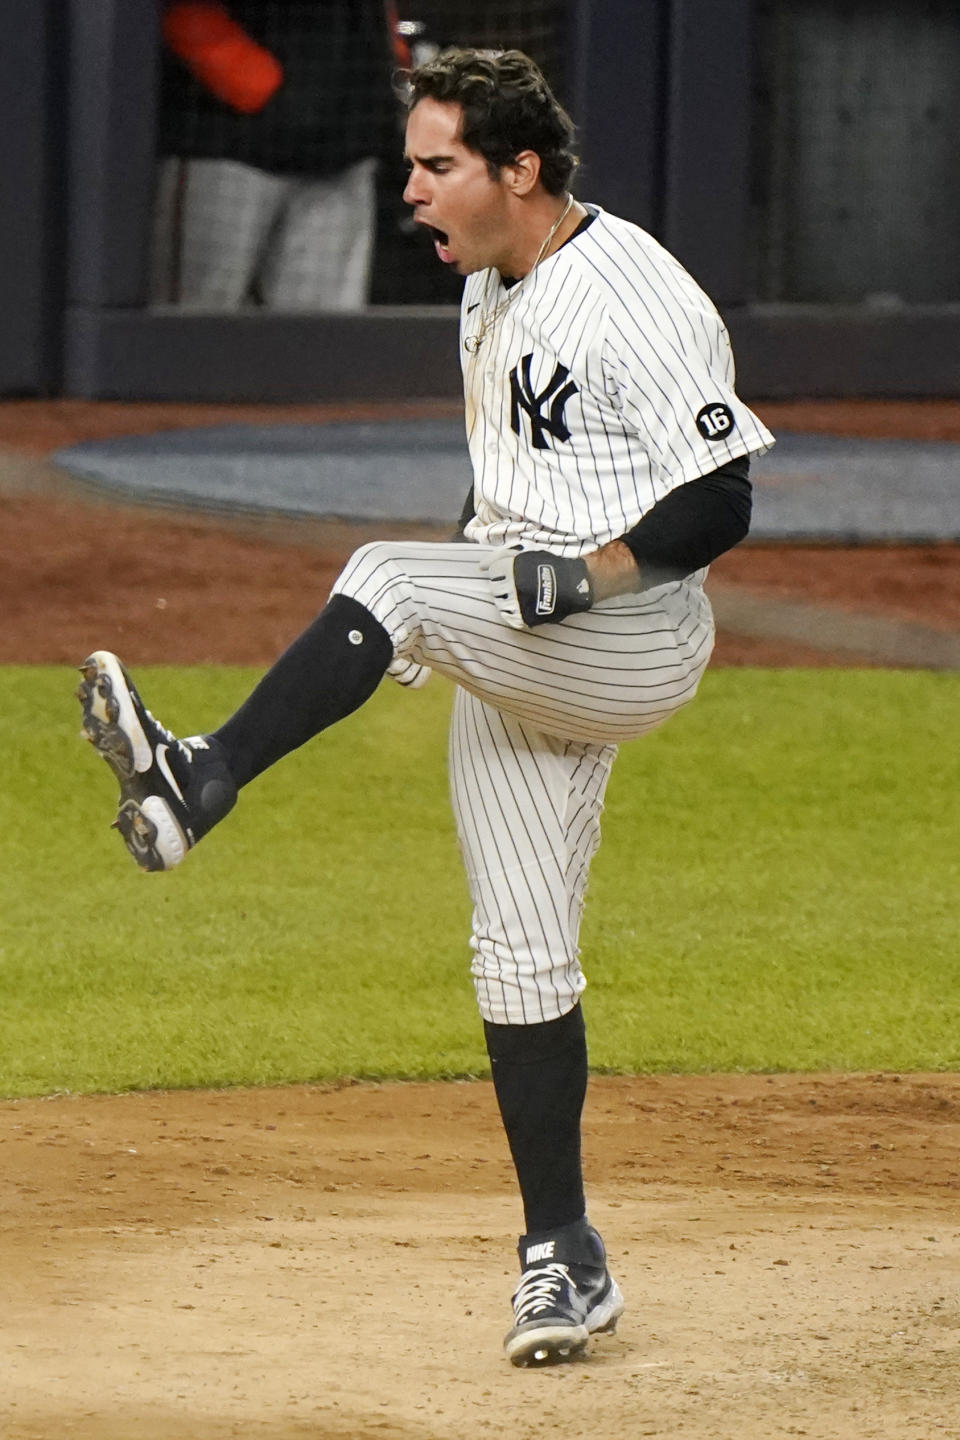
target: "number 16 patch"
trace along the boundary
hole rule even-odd
[[[697,427],[703,437],[712,442],[724,439],[735,427],[735,421],[730,407],[720,402],[714,402],[703,407],[696,416]]]

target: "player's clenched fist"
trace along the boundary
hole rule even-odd
[[[559,622],[572,614],[588,610],[593,602],[593,586],[583,558],[564,558],[542,550],[523,549],[517,545],[498,548],[484,563],[497,605],[506,623],[515,628],[533,627],[548,622]]]

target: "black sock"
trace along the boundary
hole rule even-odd
[[[225,749],[227,763],[238,787],[246,784],[285,755],[358,708],[373,694],[394,652],[387,632],[365,607],[351,597],[337,594],[275,663],[236,712],[213,736]]]
[[[526,1026],[484,1024],[486,1043],[491,1062],[494,1087],[519,1182],[528,1235],[553,1230],[580,1220],[585,1212],[581,1157],[581,1117],[587,1082],[587,1052],[583,1016],[579,1005],[558,1020]]]

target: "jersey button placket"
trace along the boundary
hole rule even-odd
[[[497,396],[498,388],[498,372],[495,366],[491,365],[483,372],[484,400],[484,410],[489,417],[498,414]],[[484,446],[485,454],[494,461],[499,455],[499,437],[496,427],[489,427]]]

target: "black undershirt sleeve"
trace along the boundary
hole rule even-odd
[[[640,521],[620,538],[630,550],[647,582],[646,586],[665,579],[682,577],[707,565],[743,539],[749,531],[752,505],[752,488],[749,479],[750,457],[744,456],[730,461],[715,471],[677,487],[655,504]],[[464,539],[463,530],[475,513],[472,483],[466,496],[454,539]]]
[[[472,480],[467,492],[459,519],[457,523],[457,527],[452,538],[456,541],[461,541],[465,539],[464,533],[466,526],[476,513],[474,501],[474,488]]]
[[[715,471],[679,486],[655,503],[639,522],[620,538],[633,555],[648,588],[653,573],[658,581],[684,576],[707,565],[741,541],[749,531],[752,503],[752,489],[749,479],[749,457],[743,456],[730,461]]]

